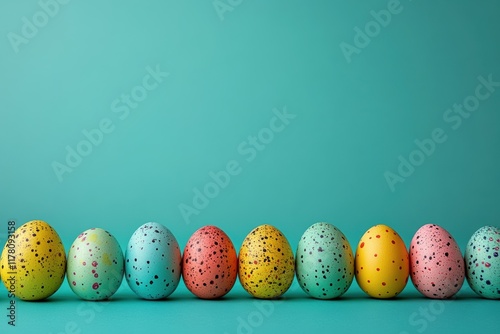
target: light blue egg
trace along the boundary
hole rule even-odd
[[[150,222],[139,227],[130,238],[126,251],[125,258],[125,277],[130,288],[140,297],[146,299],[160,299],[165,298],[174,292],[178,285],[181,275],[181,254],[179,246],[173,234],[164,226],[154,222]]]
[[[466,273],[467,280],[472,290],[482,297],[490,299],[500,299],[500,229],[492,226],[484,226],[475,232],[470,239],[467,245],[465,253]]]
[[[339,297],[345,293],[349,288],[354,278],[354,259],[352,249],[347,239],[341,231],[331,224],[325,223],[316,223],[308,228],[302,236],[299,242],[296,254],[296,275],[300,286],[307,294],[315,298],[322,299],[330,299]]]

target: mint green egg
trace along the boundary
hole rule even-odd
[[[333,225],[326,223],[316,223],[309,227],[302,236],[299,242],[296,254],[296,276],[301,287],[306,293],[312,297],[320,299],[330,299],[337,298],[344,294],[349,288],[354,278],[354,258],[351,246],[343,233]]]
[[[124,268],[124,260],[123,253],[116,238],[107,231],[100,228],[91,228],[81,233],[75,240],[69,250],[67,264],[67,280],[72,291],[80,298],[86,300],[104,300],[108,299],[117,291],[121,284],[123,278]]]
[[[466,248],[464,257],[466,265],[466,278],[472,290],[482,297],[490,299],[500,299],[500,229],[492,226],[484,226],[476,231],[472,236],[469,241]]]

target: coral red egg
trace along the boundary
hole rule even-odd
[[[238,260],[235,248],[229,237],[220,229],[214,226],[204,226],[196,231],[189,239],[184,249],[182,265],[182,274],[185,285],[193,294],[200,298],[207,299],[214,299],[222,297],[232,289],[237,278]]]

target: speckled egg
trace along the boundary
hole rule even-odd
[[[14,290],[17,297],[23,300],[42,300],[54,294],[59,288],[64,280],[66,265],[66,259],[64,247],[58,234],[50,225],[43,221],[39,220],[33,220],[19,227],[8,239],[2,252],[0,263],[1,263],[1,274],[2,280],[6,288],[10,291]]]
[[[354,259],[352,250],[348,241],[342,232],[333,225],[326,223],[316,223],[308,228],[304,233],[301,238],[298,245],[296,255],[296,275],[300,286],[307,294],[315,298],[322,299],[329,299],[336,298],[344,294],[349,288],[354,278]]]
[[[248,293],[257,298],[267,299],[276,298],[280,296],[286,292],[292,284],[294,276],[294,259],[293,252],[285,236],[276,228],[270,225],[261,225],[252,230],[245,238],[239,252],[239,279],[242,286]]]
[[[183,257],[183,277],[186,287],[195,295],[200,298],[207,299],[213,299],[222,297],[230,291],[234,285],[237,277],[238,258],[232,242],[228,236],[220,229],[214,226],[204,226],[196,231],[190,238],[185,247]]]
[[[462,286],[465,274],[464,261],[459,246],[451,235],[443,228],[434,224],[426,224],[419,229],[415,234],[410,244],[409,254],[410,256],[410,273],[413,284],[418,291],[428,298],[434,298],[439,299],[450,298],[458,292]]]
[[[131,237],[128,243],[125,256],[125,276],[128,284],[132,291],[142,298],[147,299],[161,299],[167,297],[175,291],[180,280],[181,272],[181,255],[179,246],[175,237],[168,228],[162,225],[154,222],[150,222],[143,225],[138,228]]]
[[[362,290],[370,296],[376,298],[391,298],[396,296],[402,292],[407,283],[409,275],[409,257],[404,243],[398,233],[388,226],[384,225],[376,225],[369,229],[362,237],[357,247],[355,261],[355,276],[358,284]]]
[[[85,300],[104,300],[110,298],[119,288],[123,278],[124,268],[124,259],[122,251],[118,242],[110,233],[100,228],[92,228],[81,233],[73,243],[69,251],[67,265],[67,280],[72,290],[76,295]]]
[[[492,226],[484,226],[475,232],[470,239],[465,250],[466,276],[468,282],[473,291],[484,298],[493,299],[500,299],[500,229]]]

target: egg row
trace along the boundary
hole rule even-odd
[[[40,300],[49,297],[59,289],[65,277],[74,293],[84,300],[104,300],[109,298],[119,289],[124,275],[130,288],[141,298],[153,300],[165,298],[175,291],[182,277],[187,288],[199,298],[208,299],[219,298],[230,292],[238,276],[242,287],[253,297],[267,299],[279,297],[288,290],[296,276],[300,286],[310,296],[320,299],[332,299],[342,296],[349,288],[354,278],[365,293],[374,298],[392,298],[403,292],[409,277],[418,291],[428,298],[449,298],[459,291],[466,277],[473,291],[485,298],[500,299],[500,229],[488,225],[475,232],[468,242],[464,257],[453,237],[441,226],[430,224],[424,225],[414,235],[408,250],[398,233],[386,225],[374,225],[361,237],[354,256],[347,238],[337,227],[327,223],[316,223],[306,230],[299,241],[295,256],[285,236],[276,228],[270,225],[259,225],[246,236],[238,255],[230,238],[220,229],[214,226],[205,226],[197,230],[189,239],[182,255],[176,239],[169,229],[158,223],[147,223],[139,227],[130,238],[124,255],[116,239],[108,232],[99,228],[92,228],[81,233],[72,244],[66,257],[65,249],[56,231],[44,221],[35,220],[24,224],[9,236],[2,253],[0,276],[7,289],[22,300]]]

